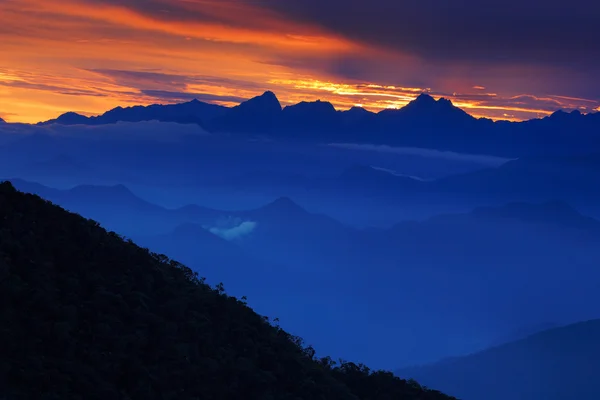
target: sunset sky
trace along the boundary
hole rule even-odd
[[[518,120],[545,116],[558,109],[600,110],[600,51],[599,38],[600,2],[588,0],[529,2],[510,0],[491,2],[475,0],[237,0],[0,0],[0,117],[11,122],[36,122],[53,118],[68,110],[95,115],[119,105],[180,102],[196,99],[230,105],[272,89],[285,106],[302,100],[329,100],[340,110],[359,104],[374,111],[400,107],[422,92],[451,99],[456,105],[476,116]]]

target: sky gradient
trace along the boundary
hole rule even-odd
[[[588,0],[529,2],[506,0],[492,4],[473,0],[450,2],[446,0],[398,1],[382,0],[306,0],[298,1],[266,0],[0,0],[0,117],[10,122],[36,122],[53,118],[69,110],[92,116],[121,105],[181,102],[196,98],[229,106],[272,89],[284,105],[315,99],[330,100],[339,110],[361,105],[373,111],[401,107],[424,90],[436,97],[446,97],[472,115],[514,120],[542,117],[558,109],[590,111],[600,110],[600,52],[597,23],[600,18],[600,2]]]

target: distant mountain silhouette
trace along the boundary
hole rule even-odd
[[[63,114],[56,119],[43,122],[39,125],[61,124],[66,125],[75,125],[79,124],[92,125],[112,124],[118,122],[136,122],[156,120],[163,122],[189,123],[198,124],[202,126],[207,122],[222,115],[227,111],[227,107],[207,103],[196,100],[178,104],[124,107],[117,107],[99,116],[88,117],[71,112]]]
[[[93,124],[92,122],[98,121],[97,117],[89,117],[73,112],[68,112],[59,116],[58,118],[40,123],[40,125],[48,125],[56,123],[56,124],[69,125],[74,125],[85,124],[83,125]]]
[[[239,218],[243,221],[250,220],[258,222],[266,235],[270,237],[274,231],[281,232],[283,238],[290,234],[296,236],[303,232],[320,232],[323,236],[332,230],[337,233],[346,229],[344,225],[328,216],[310,213],[290,199],[285,197],[279,198],[264,206],[252,210],[232,211],[217,210],[195,205],[189,205],[173,209],[168,209],[149,202],[136,195],[124,185],[105,186],[95,185],[81,185],[65,190],[56,189],[19,179],[7,179],[17,188],[25,192],[39,195],[68,209],[105,222],[110,221],[111,228],[115,224],[122,227],[121,231],[129,233],[127,227],[135,227],[136,223],[142,227],[141,231],[152,222],[160,232],[162,225],[171,230],[178,226],[190,223],[214,225],[222,218]]]
[[[331,196],[341,198],[345,196],[363,197],[376,196],[397,200],[410,199],[430,202],[433,197],[450,201],[454,199],[460,204],[464,204],[470,208],[481,204],[519,202],[545,202],[551,199],[559,200],[581,207],[595,207],[600,201],[600,191],[597,184],[600,180],[600,153],[560,157],[526,157],[508,162],[498,167],[490,167],[470,172],[447,176],[435,180],[406,176],[375,166],[359,164],[352,165],[336,176],[312,178],[296,175],[271,172],[244,175],[234,179],[222,180],[218,185],[237,189],[273,193],[309,192],[317,196]]]
[[[591,232],[600,235],[600,222],[592,218],[584,216],[569,205],[561,201],[554,201],[540,204],[522,203],[511,203],[501,207],[494,207],[478,208],[473,210],[472,214],[479,217],[498,218],[513,218],[524,222],[533,223],[541,223],[558,225],[564,228],[572,228]]]
[[[398,109],[392,109],[382,110],[379,114],[383,116],[393,116],[406,119],[419,119],[421,123],[428,119],[434,121],[439,121],[444,123],[453,122],[472,122],[476,119],[461,109],[454,106],[450,100],[443,98],[436,100],[429,95],[423,93],[409,103],[405,107]]]
[[[491,347],[495,347],[509,343],[518,341],[529,337],[542,332],[553,329],[561,327],[561,324],[554,323],[550,322],[546,322],[542,323],[534,324],[525,326],[512,332],[508,335],[496,339]]]
[[[282,197],[262,207],[256,209],[244,211],[238,211],[230,214],[246,219],[250,219],[259,223],[258,233],[266,228],[268,230],[267,235],[273,238],[289,240],[295,238],[304,236],[304,244],[313,243],[306,235],[314,236],[319,234],[320,238],[313,238],[317,241],[321,239],[328,240],[332,238],[350,233],[347,227],[338,221],[326,215],[311,213],[307,211],[288,197]],[[298,245],[301,245],[300,240]]]
[[[24,192],[38,195],[55,203],[70,211],[80,213],[97,220],[101,221],[112,229],[120,228],[122,232],[130,234],[130,229],[136,229],[143,232],[152,227],[162,227],[165,223],[167,230],[177,222],[173,222],[174,216],[166,209],[146,201],[137,196],[123,185],[106,186],[94,185],[81,185],[70,189],[62,190],[19,179],[8,179],[15,187]]]
[[[333,180],[307,183],[297,179],[291,182],[308,189],[312,187],[319,192],[336,191],[340,195],[352,191],[356,193],[377,194],[392,196],[422,196],[426,199],[434,195],[451,196],[463,198],[492,200],[496,202],[513,202],[518,201],[537,202],[558,199],[569,203],[588,204],[592,205],[600,201],[600,192],[597,185],[600,180],[600,153],[558,157],[526,157],[508,162],[498,167],[485,168],[471,172],[448,176],[435,180],[428,180],[404,176],[372,166],[356,165],[347,169]]]
[[[545,331],[518,341],[492,348],[472,355],[445,360],[437,364],[400,370],[397,374],[418,379],[425,384],[434,386],[464,400],[502,400],[506,399],[523,400],[539,399],[550,400],[580,399],[589,400],[600,398],[600,381],[597,374],[600,369],[600,320],[592,320]]]
[[[271,91],[267,91],[261,95],[250,99],[234,107],[225,109],[221,115],[214,119],[207,121],[207,126],[209,130],[220,132],[241,132],[259,134],[270,134],[277,128],[279,119],[282,109],[281,105],[275,94]]]
[[[260,116],[267,115],[277,115],[282,109],[281,104],[274,93],[270,91],[267,91],[259,96],[250,99],[232,108],[233,113],[237,112],[241,116],[246,116],[250,117],[256,115]]]
[[[600,195],[596,183],[600,181],[600,153],[573,156],[555,157],[527,157],[508,162],[497,168],[490,168],[464,174],[446,177],[431,183],[427,189],[439,192],[460,193],[475,195],[481,194],[489,196],[508,195],[513,197],[528,198],[555,198],[567,200],[575,198],[586,199],[593,201]]]
[[[0,124],[2,124],[6,123],[4,119],[0,118]]]
[[[339,111],[343,114],[347,116],[359,117],[372,116],[376,114],[362,107],[356,106],[354,106],[349,109],[344,111]]]
[[[267,216],[269,217],[276,216],[297,216],[304,217],[310,214],[288,197],[281,197],[270,203],[260,208],[253,211],[252,212],[257,215]]]
[[[282,112],[282,123],[284,132],[294,133],[300,138],[304,139],[317,137],[322,134],[326,134],[331,137],[340,135],[342,132],[337,131],[341,128],[341,120],[340,115],[331,103],[318,100],[313,102],[308,102],[304,101],[297,104],[285,107]]]
[[[578,111],[569,112],[559,111],[545,118],[516,123],[504,121],[494,122],[486,118],[477,119],[452,104],[450,100],[443,98],[436,100],[428,94],[422,94],[402,108],[384,110],[376,114],[357,107],[344,111],[336,111],[332,103],[321,101],[303,102],[283,108],[273,92],[267,91],[232,108],[201,102],[197,100],[181,104],[141,106],[123,108],[118,107],[96,117],[87,117],[71,112],[41,124],[88,124],[93,125],[128,121],[133,122],[153,120],[182,123],[196,123],[210,131],[223,133],[273,135],[283,138],[324,142],[343,139],[350,142],[422,147],[473,153],[480,153],[513,157],[531,155],[600,151],[600,141],[597,136],[600,125],[600,113],[583,114]]]

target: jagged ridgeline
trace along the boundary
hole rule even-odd
[[[188,268],[164,256],[155,254],[99,227],[97,223],[66,211],[36,196],[20,193],[9,183],[0,183],[0,399],[179,399],[411,399],[451,399],[441,393],[423,388],[415,382],[402,380],[386,372],[371,372],[364,366],[345,362],[335,365],[329,358],[317,359],[312,348],[303,346],[302,341],[270,323],[239,300],[225,294],[222,287],[210,288]]]

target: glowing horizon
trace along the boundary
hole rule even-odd
[[[430,62],[408,51],[399,51],[352,38],[318,24],[293,19],[260,3],[246,1],[220,2],[205,0],[153,0],[148,8],[137,1],[60,0],[51,3],[40,0],[5,0],[0,3],[0,13],[3,23],[0,36],[0,117],[9,122],[33,123],[54,118],[65,112],[71,111],[87,115],[98,115],[117,106],[179,103],[196,98],[202,101],[231,106],[268,90],[275,92],[283,105],[318,99],[331,102],[337,109],[347,109],[359,104],[371,111],[402,107],[422,92],[452,100],[454,104],[474,116],[517,121],[541,117],[560,109],[587,112],[600,111],[600,100],[577,95],[536,88],[523,90],[522,76],[539,73],[534,67],[513,65],[490,68],[489,75],[470,78],[466,64],[449,64],[440,71],[430,68]]]

